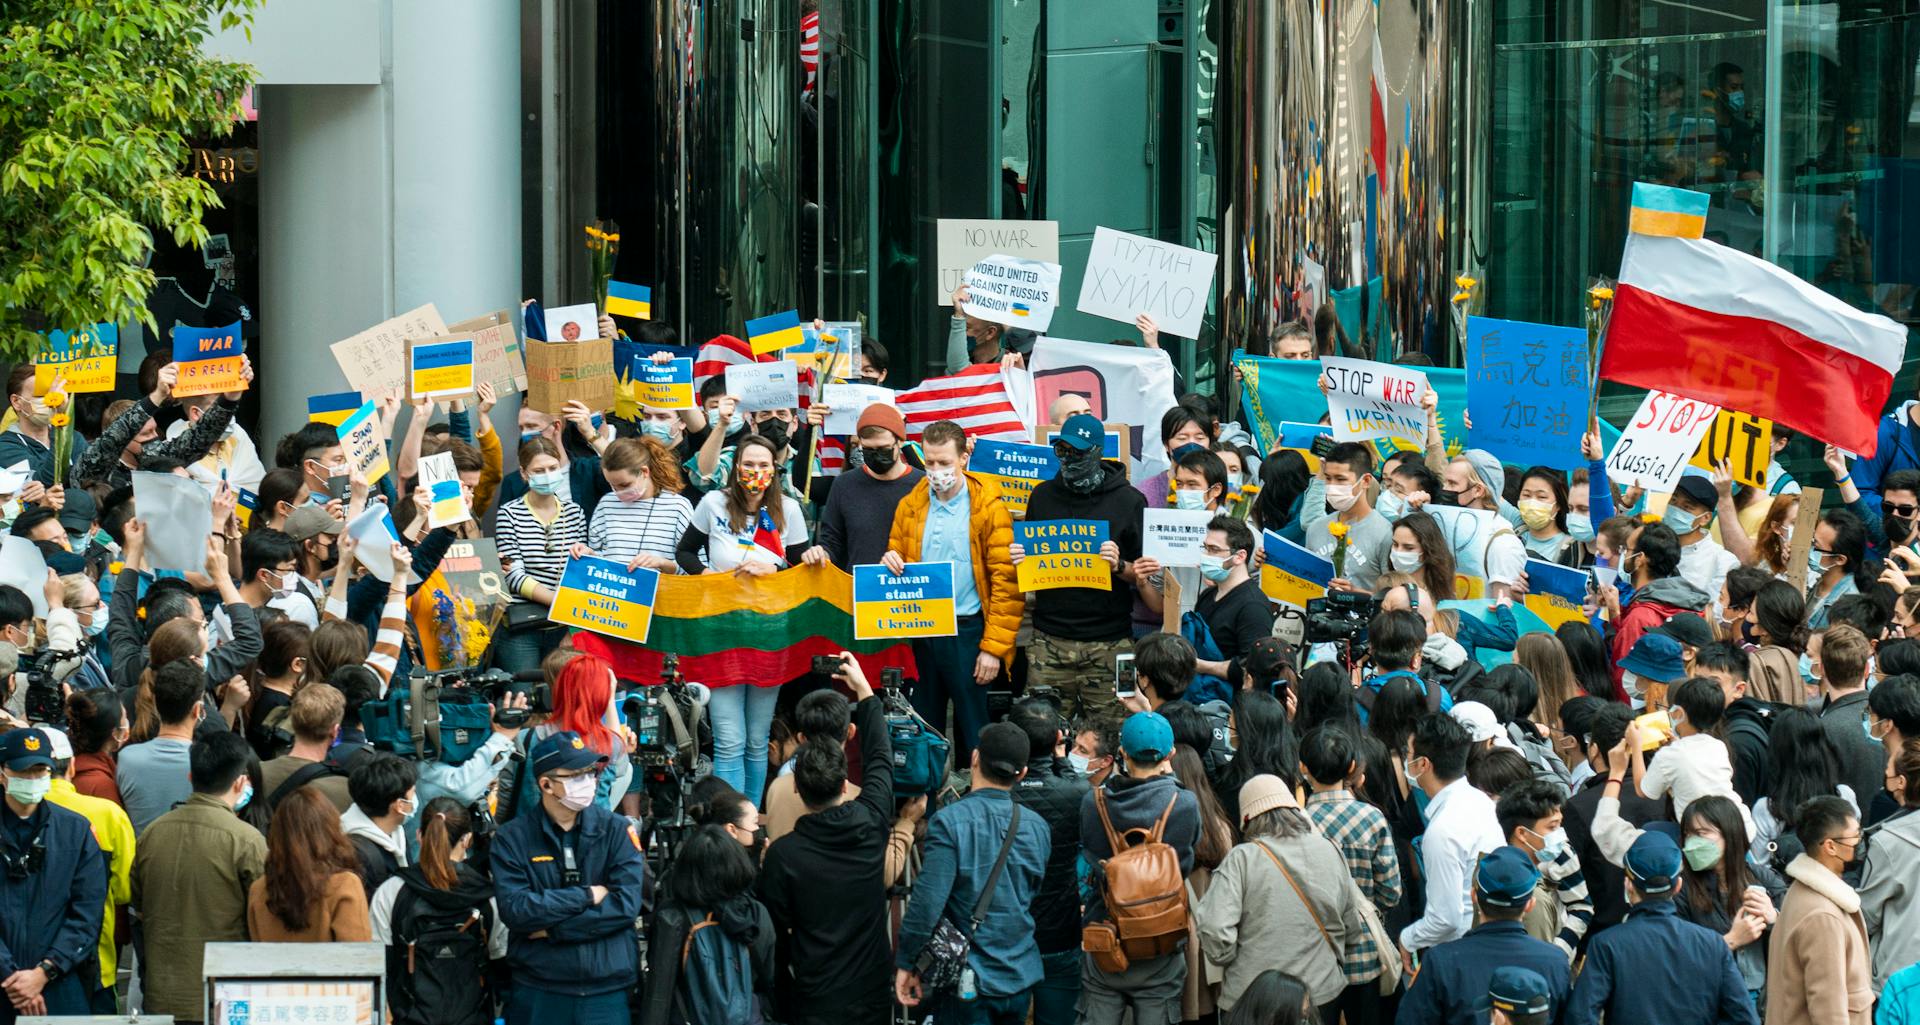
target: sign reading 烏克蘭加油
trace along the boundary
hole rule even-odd
[[[1366,360],[1330,356],[1321,358],[1321,369],[1326,379],[1330,421],[1335,441],[1368,441],[1378,438],[1389,438],[1416,449],[1424,447],[1427,417],[1421,402],[1428,389],[1427,377],[1420,370]]]
[[[243,377],[244,360],[241,321],[223,327],[204,329],[176,325],[173,330],[173,358],[176,365],[177,378],[171,394],[176,398],[246,390],[246,383]]]
[[[623,563],[591,557],[578,557],[569,560],[557,587],[548,617],[550,621],[637,643],[644,643],[648,635],[659,578],[658,571],[645,568],[628,569]]]
[[[1002,501],[1014,519],[1024,518],[1029,497],[1034,487],[1039,483],[1054,477],[1058,469],[1057,459],[1049,446],[1021,444],[978,439],[974,443],[967,467],[969,471],[984,476],[998,484]]]
[[[898,640],[953,636],[957,634],[953,563],[944,562],[906,563],[901,574],[894,575],[882,564],[853,566],[852,596],[855,640],[894,639]]]
[[[1606,469],[1609,479],[1625,487],[1640,487],[1651,493],[1671,493],[1686,469],[1701,440],[1721,410],[1716,405],[1655,390],[1648,393],[1606,458]]]
[[[1017,584],[1022,591],[1062,588],[1084,588],[1107,591],[1112,590],[1112,567],[1099,552],[1110,536],[1107,522],[1088,520],[1049,520],[1013,524],[1014,542],[1023,546],[1024,556],[1017,568]]]
[[[1470,445],[1491,452],[1509,464],[1571,470],[1586,466],[1580,443],[1586,428],[1590,390],[1588,340],[1583,329],[1470,316],[1465,333],[1465,359]]]

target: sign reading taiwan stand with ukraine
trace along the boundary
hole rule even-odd
[[[1493,452],[1509,463],[1522,466],[1541,465],[1568,471],[1586,466],[1580,443],[1586,427],[1590,391],[1587,338],[1583,329],[1470,316],[1464,337],[1470,446]]]
[[[171,393],[177,398],[244,390],[245,386],[242,376],[243,346],[240,320],[224,327],[204,329],[176,325],[173,330],[173,357],[177,367],[177,382]]]
[[[1049,446],[999,442],[982,438],[975,441],[968,463],[968,470],[985,476],[999,484],[1002,500],[1012,517],[1024,518],[1029,497],[1035,486],[1042,481],[1053,478],[1057,471],[1057,460]]]
[[[951,562],[905,563],[902,574],[894,575],[883,565],[856,565],[851,576],[855,640],[898,640],[954,636],[958,633],[955,600],[954,569]]]
[[[658,571],[642,568],[628,570],[622,563],[591,557],[569,559],[555,594],[548,616],[550,621],[639,644],[647,641],[659,580]]]
[[[689,358],[676,358],[663,363],[641,358],[632,365],[637,402],[641,405],[667,410],[694,409],[693,375],[693,360]]]
[[[1100,549],[1108,539],[1109,527],[1105,521],[1073,520],[1051,520],[1013,524],[1014,542],[1023,546],[1024,556],[1017,569],[1017,585],[1023,592],[1067,587],[1112,590],[1112,567],[1100,554]]]

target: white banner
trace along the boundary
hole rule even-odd
[[[858,384],[828,384],[823,387],[820,403],[830,409],[822,426],[822,434],[830,437],[851,436],[855,434],[859,417],[869,405],[877,403],[892,406],[895,402],[895,391],[881,386]]]
[[[725,367],[726,394],[737,397],[739,411],[744,412],[798,408],[798,372],[797,363],[781,360],[767,363],[736,364]]]
[[[1721,410],[1713,404],[1657,391],[1650,391],[1610,452],[1605,465],[1609,479],[1625,487],[1639,486],[1652,493],[1671,493]]]
[[[132,475],[136,515],[147,526],[145,551],[149,570],[174,570],[193,573],[205,573],[208,541],[212,528],[211,507],[207,490],[192,479],[171,474],[134,471]]]
[[[1161,415],[1175,404],[1173,367],[1165,351],[1047,337],[1038,341],[1028,361],[1032,376],[1032,415],[1036,422],[1045,422],[1050,404],[1063,393],[1084,396],[1102,423],[1124,423],[1132,428],[1124,450],[1137,460],[1136,479],[1161,472],[1169,463],[1159,435]]]
[[[1131,325],[1140,313],[1152,314],[1163,333],[1197,339],[1208,306],[1217,260],[1216,254],[1098,226],[1092,244],[1076,310]]]
[[[1047,330],[1058,303],[1062,269],[1059,264],[995,254],[980,261],[965,275],[968,295],[963,312],[976,318],[1043,333]]]
[[[936,221],[936,256],[939,278],[939,305],[952,306],[952,294],[965,280],[966,274],[981,260],[997,254],[1059,264],[1058,223],[1053,221],[971,219],[943,219]]]
[[[1378,438],[1394,438],[1408,443],[1415,448],[1424,448],[1426,433],[1426,413],[1420,403],[1429,386],[1424,372],[1417,369],[1365,360],[1329,356],[1321,359],[1322,372],[1327,379],[1330,421],[1336,441],[1366,441]]]

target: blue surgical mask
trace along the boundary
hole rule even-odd
[[[1727,97],[1728,106],[1732,111],[1739,112],[1744,111],[1746,104],[1746,96],[1743,90],[1734,90],[1728,92]]]
[[[1814,673],[1812,660],[1809,654],[1802,652],[1799,657],[1799,672],[1803,680],[1810,682],[1819,682]]]
[[[1585,543],[1591,543],[1596,535],[1590,513],[1580,512],[1569,512],[1566,517],[1566,530],[1575,540]]]
[[[643,436],[654,438],[664,443],[671,443],[673,431],[670,423],[655,422],[650,420],[642,423],[641,428]]]
[[[568,476],[566,471],[554,470],[543,473],[531,475],[528,479],[529,490],[545,495],[554,495],[560,493],[567,483]]]
[[[1231,569],[1227,566],[1224,558],[1202,554],[1200,561],[1200,572],[1204,579],[1217,584],[1225,581],[1231,574]]]
[[[254,792],[250,779],[248,779],[244,784],[241,792],[234,806],[234,810],[236,813],[245,808],[252,799]]]
[[[1375,505],[1375,510],[1389,521],[1394,521],[1404,516],[1408,510],[1408,506],[1404,498],[1390,491],[1384,491]]]
[[[1082,755],[1077,752],[1069,752],[1067,758],[1074,771],[1083,776],[1088,775],[1090,768],[1090,757]]]
[[[85,628],[85,632],[88,637],[97,637],[104,633],[108,619],[103,608],[94,610],[88,624]]]
[[[1174,492],[1175,508],[1183,510],[1202,510],[1206,508],[1206,495],[1204,491],[1193,489],[1181,489]]]
[[[1677,535],[1684,535],[1696,529],[1698,516],[1670,503],[1662,516],[1662,522]]]

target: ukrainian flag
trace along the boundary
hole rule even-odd
[[[612,316],[619,316],[637,319],[650,319],[651,307],[651,289],[645,286],[609,280],[607,288],[606,313]]]
[[[746,332],[751,345],[752,352],[755,356],[779,351],[801,343],[804,338],[798,311],[791,310],[746,321]]]
[[[1272,530],[1265,530],[1262,539],[1266,559],[1261,569],[1261,588],[1264,594],[1276,601],[1304,609],[1308,600],[1324,596],[1334,575],[1332,561],[1318,557],[1303,547],[1286,540]]]
[[[1633,188],[1630,231],[1638,234],[1687,238],[1703,238],[1710,196],[1700,192],[1636,181]]]
[[[309,409],[309,421],[323,423],[337,427],[362,406],[362,398],[357,391],[310,396],[307,402]]]

